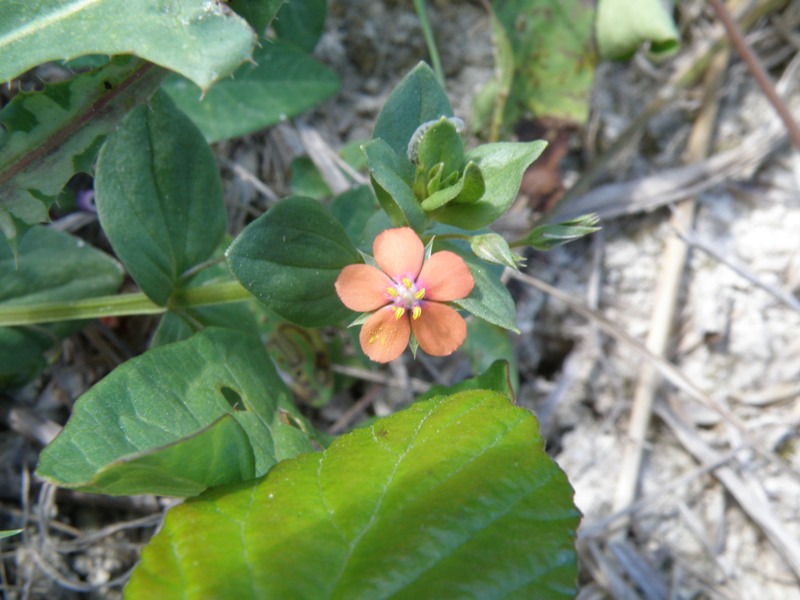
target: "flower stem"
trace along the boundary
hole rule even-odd
[[[169,299],[167,306],[159,306],[140,292],[74,300],[27,305],[7,306],[0,306],[0,326],[30,325],[49,322],[86,319],[108,316],[118,316],[152,314],[159,314],[171,309],[187,308],[240,301],[253,297],[236,281],[226,281],[178,291]]]

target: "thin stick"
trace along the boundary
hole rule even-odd
[[[411,391],[417,393],[423,393],[430,389],[430,384],[420,379],[410,378],[407,385],[395,378],[389,377],[385,374],[360,368],[337,364],[333,364],[330,369],[337,373],[363,380],[388,386],[403,389],[410,387]]]
[[[747,66],[751,74],[785,125],[790,139],[795,148],[800,149],[800,129],[786,106],[777,93],[774,85],[760,61],[745,40],[737,24],[720,0],[709,0],[709,3],[728,34],[733,44]]]
[[[800,577],[800,543],[790,530],[775,513],[773,507],[763,502],[750,488],[731,466],[722,465],[712,473],[724,485],[750,519],[758,525],[779,554],[798,577]],[[721,457],[713,449],[706,445],[698,435],[694,434],[693,429],[676,415],[666,404],[659,404],[657,411],[660,418],[670,427],[686,450],[702,463],[716,463]]]
[[[591,163],[552,211],[553,215],[545,215],[544,220],[556,219],[557,208],[563,209],[568,202],[587,193],[595,179],[606,169],[622,150],[630,145],[632,139],[636,139],[638,133],[648,122],[674,99],[680,91],[695,83],[704,72],[714,56],[727,46],[728,38],[723,34],[707,43],[688,65],[681,66],[660,91],[658,95],[641,110],[622,133],[612,144],[609,149]],[[741,13],[740,21],[742,28],[747,29],[768,13],[786,4],[786,0],[762,0]]]
[[[372,384],[360,400],[347,409],[343,415],[329,428],[328,433],[332,435],[336,435],[346,430],[377,398],[384,389],[384,387],[378,384]]]
[[[659,486],[657,491],[641,498],[609,515],[587,524],[583,524],[578,532],[578,539],[602,537],[612,528],[622,527],[634,513],[643,512],[648,506],[662,502],[669,498],[671,494],[676,493],[690,483],[702,476],[711,473],[721,466],[735,459],[736,455],[744,446],[739,446],[721,455],[714,461],[705,463],[691,471],[686,473]]]
[[[800,476],[794,467],[773,452],[765,449],[752,436],[742,421],[729,410],[702,390],[681,371],[663,357],[653,353],[643,344],[597,311],[593,310],[581,301],[545,282],[526,274],[507,269],[511,277],[532,286],[564,303],[572,310],[588,319],[606,333],[625,345],[634,349],[655,367],[667,381],[704,406],[715,412],[736,429],[744,442],[765,458],[778,466],[793,477]]]
[[[627,438],[614,497],[613,510],[618,511],[629,505],[635,500],[654,401],[662,379],[652,365],[644,364],[635,390]],[[680,237],[672,236],[666,242],[662,264],[657,281],[657,286],[646,346],[655,354],[663,357],[667,354],[675,315],[679,292],[688,253],[687,244]],[[702,107],[694,124],[687,148],[687,163],[703,160],[708,154],[718,110],[717,95],[722,86],[730,52],[726,51],[717,55],[707,71],[705,95]],[[678,205],[673,220],[692,223],[697,205],[695,199],[688,199]],[[615,534],[615,539],[621,539],[627,534],[627,521]]]
[[[793,310],[800,312],[800,301],[786,290],[773,285],[761,279],[740,265],[706,242],[702,241],[694,235],[685,230],[685,223],[680,224],[676,224],[676,234],[689,245],[709,255],[728,267],[735,273],[755,286],[762,289]]]

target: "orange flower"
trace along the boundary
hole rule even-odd
[[[384,363],[399,357],[409,342],[412,330],[420,347],[429,354],[436,356],[450,355],[463,343],[466,337],[466,322],[454,309],[443,303],[466,297],[473,289],[474,281],[465,261],[453,252],[445,251],[436,252],[424,261],[425,250],[422,241],[412,229],[405,227],[382,231],[375,239],[373,245],[374,258],[380,268],[365,264],[349,265],[342,270],[335,283],[337,293],[344,304],[353,311],[374,312],[365,322],[360,333],[360,343],[367,356],[374,361]]]

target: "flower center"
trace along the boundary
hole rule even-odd
[[[414,320],[418,319],[422,311],[420,301],[424,298],[425,292],[425,288],[418,288],[416,282],[404,276],[399,282],[394,280],[394,285],[386,289],[387,293],[392,297],[396,319],[402,318],[406,310],[411,310],[411,315]]]

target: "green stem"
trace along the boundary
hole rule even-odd
[[[79,300],[44,303],[36,305],[0,306],[0,326],[13,326],[72,320],[89,319],[107,316],[119,316],[153,314],[159,314],[171,309],[188,308],[246,300],[252,297],[237,281],[226,281],[175,292],[166,306],[160,306],[154,303],[141,292],[83,299]]]
[[[435,74],[441,86],[445,87],[445,81],[440,59],[430,23],[425,9],[424,0],[414,0],[414,6],[420,21],[423,35],[431,60],[432,66]]]

